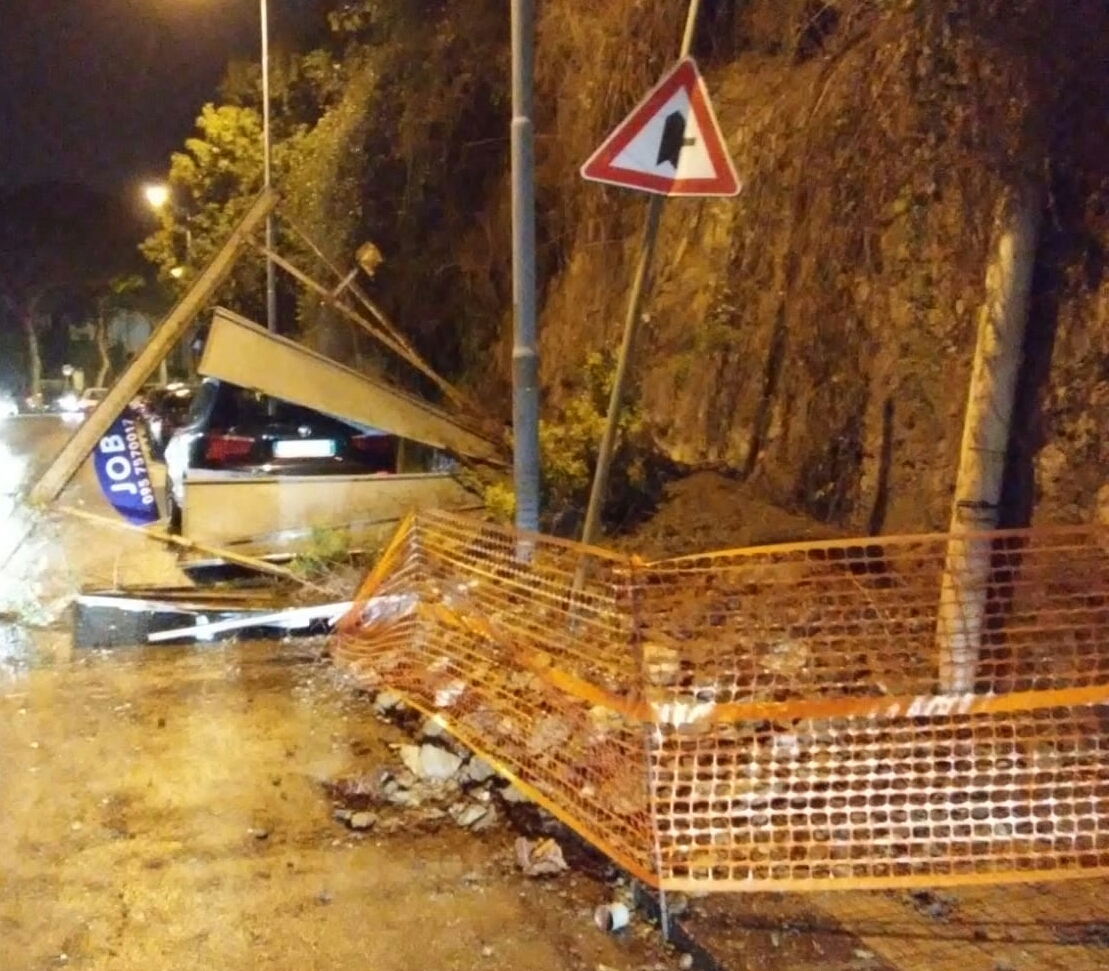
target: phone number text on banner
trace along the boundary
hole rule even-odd
[[[127,408],[114,422],[107,434],[100,439],[93,453],[94,464],[102,491],[114,509],[131,524],[146,525],[159,520],[159,512],[133,411]]]

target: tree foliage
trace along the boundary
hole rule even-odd
[[[453,375],[482,356],[496,339],[509,292],[508,251],[501,243],[507,228],[507,206],[488,209],[489,191],[503,179],[507,157],[507,17],[500,0],[465,0],[461,7],[436,0],[399,4],[373,0],[337,3],[330,17],[332,33],[327,48],[275,59],[271,73],[274,181],[283,198],[282,211],[322,249],[330,263],[346,272],[359,245],[373,241],[385,256],[372,294],[439,370]],[[203,107],[195,134],[170,161],[169,181],[175,204],[161,212],[161,226],[142,248],[164,278],[179,267],[178,285],[184,285],[213,254],[261,184],[261,129],[257,65],[233,64],[220,91],[221,103]],[[313,296],[299,293],[296,310],[299,329],[335,350],[335,335],[343,337],[340,352],[356,353],[365,346]],[[261,312],[261,258],[241,259],[219,299],[252,316]],[[333,275],[287,230],[278,245],[320,280]],[[285,307],[296,288],[287,287]]]
[[[158,212],[159,229],[144,241],[140,250],[158,268],[160,279],[184,288],[219,249],[263,186],[263,158],[262,125],[259,113],[251,107],[206,104],[197,119],[197,134],[186,141],[184,150],[171,156],[169,174],[170,202]],[[264,260],[260,254],[247,253],[236,264],[231,277],[220,296],[222,301],[248,314],[258,315],[264,307]],[[282,162],[295,142],[295,135],[273,145],[274,171],[281,171]]]
[[[29,186],[10,191],[0,198],[0,330],[9,380],[16,379],[34,394],[43,376],[60,368],[67,354],[68,324],[85,319],[90,310],[92,295],[116,275],[130,271],[134,262],[134,229],[112,201],[82,186],[51,184]]]

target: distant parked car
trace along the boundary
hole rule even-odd
[[[85,390],[77,403],[77,410],[85,414],[91,413],[107,394],[108,389],[103,387],[93,387]]]
[[[177,382],[168,385],[155,387],[145,391],[135,403],[145,430],[153,457],[161,458],[170,439],[176,431],[187,419],[197,389],[195,385]]]
[[[169,441],[165,449],[166,477],[166,503],[170,532],[180,532],[186,475],[193,469],[225,470],[266,476],[293,475],[365,474],[397,471],[398,438],[380,432],[358,428],[332,417],[210,378],[199,385],[186,422]]]
[[[78,398],[71,390],[68,382],[64,380],[43,378],[40,383],[39,392],[30,394],[25,400],[25,409],[30,413],[59,412],[64,414],[67,410],[67,405],[71,403],[75,404]]]

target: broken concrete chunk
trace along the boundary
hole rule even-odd
[[[485,761],[477,756],[473,756],[466,765],[462,773],[464,780],[476,784],[484,783],[495,775],[494,769]]]
[[[385,714],[391,712],[402,705],[402,701],[399,695],[389,690],[383,690],[377,694],[374,700],[373,705],[374,710],[379,714]]]
[[[485,814],[475,821],[469,828],[471,832],[476,833],[485,832],[498,824],[498,815],[494,807],[488,806]]]
[[[473,826],[489,813],[489,807],[474,803],[458,804],[457,810],[452,805],[450,814],[457,825],[463,828],[468,828]]]
[[[447,733],[445,728],[436,718],[430,718],[425,720],[422,726],[420,734],[421,738],[426,739],[437,739],[442,737]]]
[[[504,801],[510,803],[524,803],[530,801],[522,792],[513,785],[509,785],[502,790],[500,794]]]
[[[556,875],[568,869],[560,846],[552,838],[544,839],[534,843],[524,837],[518,837],[515,848],[517,862],[524,874],[533,877],[549,876]]]
[[[407,769],[415,776],[421,775],[421,753],[420,746],[410,744],[400,745],[399,752],[400,758]],[[397,782],[404,786],[405,784],[398,775]]]
[[[444,780],[452,778],[457,774],[462,765],[462,759],[454,753],[437,745],[426,743],[419,748],[419,769],[414,771],[425,778],[433,780]]]
[[[352,813],[348,821],[348,825],[352,830],[361,831],[365,831],[370,829],[377,823],[377,818],[374,814],[364,811]]]

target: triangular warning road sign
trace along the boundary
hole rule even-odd
[[[586,179],[669,196],[730,196],[738,193],[740,185],[695,60],[688,57],[680,61],[647,95],[620,124],[582,167],[581,174]]]

